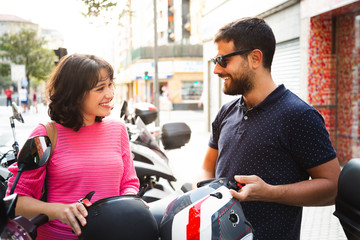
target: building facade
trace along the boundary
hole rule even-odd
[[[4,14],[0,14],[0,36],[8,34],[18,33],[21,29],[33,29],[38,32],[38,35],[43,37],[47,42],[47,48],[52,49],[57,49],[64,46],[64,38],[62,34],[58,31],[54,29],[48,29],[42,28],[37,24],[30,21],[14,15]]]
[[[338,158],[341,164],[344,164],[351,159],[360,157],[360,1],[330,0],[326,1],[322,0],[305,0],[301,2],[301,18],[304,38],[303,45],[306,52],[303,59],[304,65],[304,77],[303,81],[307,83],[307,99],[309,103],[319,110],[325,119],[326,126],[329,131],[332,142],[337,152]]]
[[[33,22],[26,20],[20,17],[14,15],[4,14],[0,14],[0,35],[2,36],[4,35],[18,32],[19,30],[23,28],[30,29],[39,30],[38,25],[33,23]]]
[[[185,109],[197,109],[202,94],[203,78],[202,56],[203,52],[197,22],[200,18],[198,12],[192,12],[191,9],[200,10],[199,3],[202,1],[178,0],[156,0],[157,43],[158,47],[157,52],[158,59],[157,64],[158,90],[160,97],[160,108]],[[145,101],[154,103],[155,66],[154,57],[154,6],[153,1],[147,1],[129,0],[128,4],[130,7],[132,14],[123,17],[123,28],[120,34],[124,40],[120,45],[122,50],[120,54],[122,61],[117,82],[120,99],[116,101],[124,100],[124,99],[135,102]],[[194,21],[196,27],[192,27]],[[193,3],[194,8],[190,7]]]

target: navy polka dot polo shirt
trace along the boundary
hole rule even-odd
[[[218,150],[218,158],[216,168],[216,178],[225,177],[233,179],[234,175],[257,175],[266,182],[273,185],[289,184],[309,179],[307,169],[320,165],[335,158],[336,154],[331,143],[322,117],[317,110],[310,106],[282,85],[280,85],[262,102],[250,109],[246,109],[242,98],[234,100],[222,106],[213,123],[209,146]],[[254,228],[255,239],[282,239],[286,240],[299,239],[302,213],[302,208],[275,203],[257,202],[241,202],[246,217]]]

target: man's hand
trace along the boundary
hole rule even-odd
[[[242,175],[236,175],[234,178],[235,180],[243,185],[244,185],[237,193],[236,191],[231,189],[230,191],[231,195],[240,201],[266,201],[270,195],[271,193],[271,185],[270,185],[266,183],[259,177],[255,175],[246,176]]]
[[[337,158],[336,158],[328,162],[309,169],[307,171],[311,177],[311,179],[293,183],[281,185],[271,185],[263,181],[260,177],[253,175],[248,176],[240,175],[234,176],[235,180],[244,186],[237,192],[230,189],[231,195],[241,201],[254,201],[273,202],[296,206],[325,206],[334,204],[337,191],[337,183],[340,172],[339,164]]]

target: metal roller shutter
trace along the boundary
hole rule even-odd
[[[298,38],[284,42],[278,43],[276,47],[275,53],[271,70],[273,79],[277,84],[284,84],[286,88],[290,89],[294,93],[300,96],[300,45],[299,38]]]

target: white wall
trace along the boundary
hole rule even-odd
[[[272,29],[276,38],[277,43],[285,41],[292,39],[297,38],[300,36],[300,2],[289,7],[282,11],[264,18],[265,20],[269,25]]]

